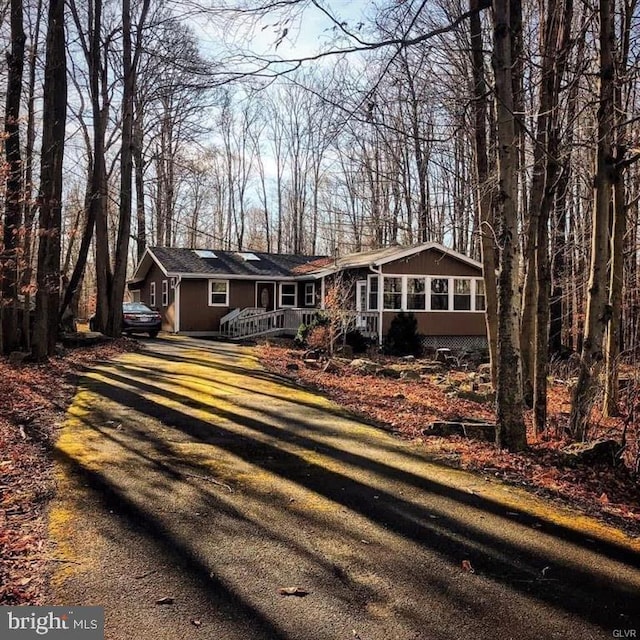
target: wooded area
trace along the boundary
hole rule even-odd
[[[141,0],[0,1],[0,32],[7,62],[0,75],[5,108],[0,211],[3,226],[0,335],[1,352],[30,351],[37,360],[53,353],[59,328],[70,313],[84,316],[95,307],[97,327],[109,335],[119,335],[126,276],[147,245],[325,254],[434,240],[484,262],[487,292],[487,319],[497,397],[498,445],[514,450],[526,447],[525,408],[532,407],[539,433],[546,428],[548,360],[575,352],[579,367],[568,430],[575,440],[588,440],[591,410],[598,403],[608,415],[619,411],[618,370],[622,363],[636,371],[640,303],[637,250],[640,202],[639,15],[637,0],[614,0],[577,4],[570,0],[544,0],[537,4],[498,0],[361,3],[361,15],[339,3],[299,0],[282,3],[220,3],[218,8]],[[313,53],[295,54],[305,38],[318,38]],[[269,39],[268,55],[250,50],[253,41]],[[310,27],[324,21],[319,34]]]

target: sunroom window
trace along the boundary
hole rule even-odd
[[[449,282],[447,278],[431,278],[431,310],[449,310]]]
[[[475,283],[476,287],[475,296],[475,311],[486,311],[486,305],[485,284],[483,279],[476,279]]]
[[[407,280],[407,303],[406,301],[407,310],[412,311],[422,311],[426,310],[426,279],[418,277],[408,277]]]
[[[459,310],[466,311],[471,310],[471,279],[454,279],[453,304],[454,310]]]
[[[385,310],[400,310],[402,307],[402,277],[385,277],[384,281],[383,298]]]

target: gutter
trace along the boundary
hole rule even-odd
[[[178,334],[180,330],[180,307],[181,303],[180,296],[180,284],[183,277],[179,275],[175,276],[174,295],[175,314],[174,321],[174,334]]]
[[[379,347],[382,347],[383,341],[382,329],[383,325],[383,276],[382,267],[375,268],[375,263],[370,263],[368,267],[378,278],[378,341]]]

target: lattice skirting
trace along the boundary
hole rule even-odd
[[[485,336],[424,336],[422,340],[422,344],[425,349],[433,349],[448,348],[455,352],[483,350],[488,348],[488,343]]]

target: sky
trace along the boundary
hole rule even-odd
[[[238,54],[247,53],[261,57],[291,59],[307,57],[337,46],[346,44],[346,40],[337,41],[335,28],[330,19],[314,6],[309,6],[303,10],[274,12],[263,16],[245,17],[237,13],[195,19],[190,22],[200,41],[203,53],[208,56],[225,58],[230,52]],[[338,1],[334,0],[325,0],[324,7],[341,21],[345,21],[350,25],[357,25],[371,3],[365,0]]]

